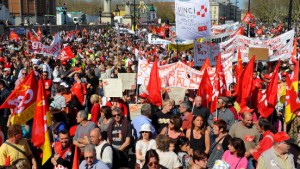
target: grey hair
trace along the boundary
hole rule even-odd
[[[112,112],[117,112],[117,113],[122,115],[123,112],[122,111],[119,107],[114,107],[112,110]]]
[[[94,155],[96,155],[96,150],[94,145],[90,144],[89,144],[85,146],[84,149],[84,153],[89,152],[93,152]]]
[[[188,101],[184,101],[180,104],[183,108],[184,107],[188,110],[191,108],[190,103]]]
[[[80,117],[84,119],[85,120],[89,119],[88,118],[88,114],[85,110],[81,110],[77,113],[80,113]]]
[[[141,114],[147,116],[147,117],[151,116],[151,112],[152,114],[151,109],[151,105],[149,104],[143,104],[141,108]]]

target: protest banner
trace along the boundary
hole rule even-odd
[[[104,96],[107,97],[121,97],[123,96],[122,85],[122,80],[120,79],[104,79],[103,82],[104,92]]]
[[[176,30],[176,34],[179,39],[186,40],[192,40],[197,39],[202,37],[206,37],[210,35],[211,27],[210,9],[209,0],[175,0],[175,10]]]
[[[133,119],[138,116],[141,115],[141,110],[142,104],[129,104],[129,108],[130,114],[131,119]]]
[[[166,90],[169,96],[169,98],[174,100],[175,101],[175,105],[179,105],[181,101],[182,102],[184,100],[185,92],[186,94],[186,89],[184,88],[173,87],[169,87],[167,88],[166,89]]]
[[[28,41],[28,47],[27,52],[30,53],[42,54],[48,56],[53,56],[57,57],[59,54],[61,50],[61,45],[59,33],[57,33],[54,39],[50,45],[50,46],[42,44],[41,42],[35,41]]]
[[[128,90],[136,89],[136,73],[118,73],[118,78],[122,80],[123,88],[122,86],[123,91]]]
[[[249,50],[249,54],[248,56],[250,60],[254,55],[255,57],[256,55],[255,60],[260,60],[264,61],[268,60],[268,56],[269,50],[268,48],[251,48],[250,46]]]

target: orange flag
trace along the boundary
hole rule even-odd
[[[208,68],[211,68],[210,59],[211,58],[207,57],[204,62],[204,63],[201,68],[200,71],[201,73],[204,69]]]
[[[42,164],[43,166],[47,160],[51,157],[52,153],[52,151],[50,143],[50,138],[49,133],[48,126],[50,126],[52,122],[49,110],[48,98],[46,98],[46,92],[43,84],[43,79],[41,78],[38,82],[38,90],[35,110],[33,123],[32,130],[32,136],[31,141],[35,147],[39,147],[43,151]]]
[[[237,65],[235,69],[236,83],[239,79],[239,78],[243,71],[243,67],[241,53],[239,48],[238,52],[238,56]]]
[[[209,107],[209,103],[211,102],[212,95],[212,91],[213,89],[207,69],[204,69],[204,73],[203,73],[201,81],[198,88],[197,95],[197,96],[201,96],[202,98],[202,102],[204,106]]]
[[[79,165],[80,161],[79,163],[80,153],[81,155],[80,150],[76,145],[75,147],[75,151],[73,160],[72,169],[79,169]]]
[[[147,88],[147,89],[149,93],[149,101],[153,104],[157,106],[161,106],[162,104],[161,87],[161,80],[159,74],[158,66],[158,62],[156,58],[151,69],[150,77],[149,82]]]
[[[11,120],[12,124],[23,124],[32,118],[33,118],[33,113],[35,109],[35,106],[37,94],[38,85],[34,70],[33,72],[32,70],[29,75],[21,82],[9,96],[1,106],[0,109],[3,108],[9,108],[13,109],[13,115]]]
[[[246,12],[246,13],[242,21],[244,23],[249,24],[252,18],[254,18],[254,17],[250,12]]]
[[[18,33],[17,35],[14,31],[11,31],[9,37],[12,42],[13,40],[17,42],[18,40],[19,42],[20,37],[19,39]]]
[[[249,99],[249,97],[252,91],[253,79],[253,75],[255,59],[255,56],[253,56],[245,68],[240,77],[240,79],[238,82],[236,90],[237,89],[236,91],[235,91],[237,95],[237,103],[239,103],[240,107],[244,107],[247,106],[247,103]]]

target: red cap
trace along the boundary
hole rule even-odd
[[[290,136],[285,132],[279,132],[275,134],[274,137],[274,142],[284,142],[282,141],[289,143],[294,143],[294,139],[290,138]]]
[[[286,72],[282,72],[281,75],[282,76],[287,76],[287,73]]]
[[[266,74],[262,77],[265,79],[269,79],[270,80],[271,79],[271,75],[270,74]]]
[[[246,106],[242,108],[241,107],[240,113],[247,113],[245,112],[251,113],[255,110],[254,109],[250,109],[250,108]]]
[[[142,93],[138,96],[141,98],[145,99],[149,96],[145,93]]]

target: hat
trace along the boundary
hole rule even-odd
[[[52,81],[55,83],[61,83],[61,78],[56,78]]]
[[[142,131],[151,132],[151,129],[150,124],[143,124],[141,127],[140,131],[138,132],[144,132]]]
[[[240,111],[240,113],[247,113],[245,112],[250,113],[251,113],[255,110],[253,109],[251,109],[247,106],[243,107],[242,107]]]
[[[149,96],[147,94],[143,92],[143,93],[140,94],[139,97],[145,99]]]
[[[262,77],[265,79],[271,80],[269,79],[271,79],[271,75],[270,74],[266,74]]]
[[[223,103],[224,101],[226,105],[228,101],[229,103],[229,99],[227,97],[221,96],[217,98],[223,100]]]
[[[283,141],[287,143],[293,143],[296,141],[290,137],[286,132],[279,132],[275,134],[274,137],[274,142],[283,142]]]
[[[38,69],[43,69],[43,64],[40,64],[38,67]]]
[[[286,72],[282,72],[281,75],[282,76],[287,76],[287,73]]]
[[[67,83],[63,82],[61,82],[60,85],[66,88],[69,88],[69,85]]]

